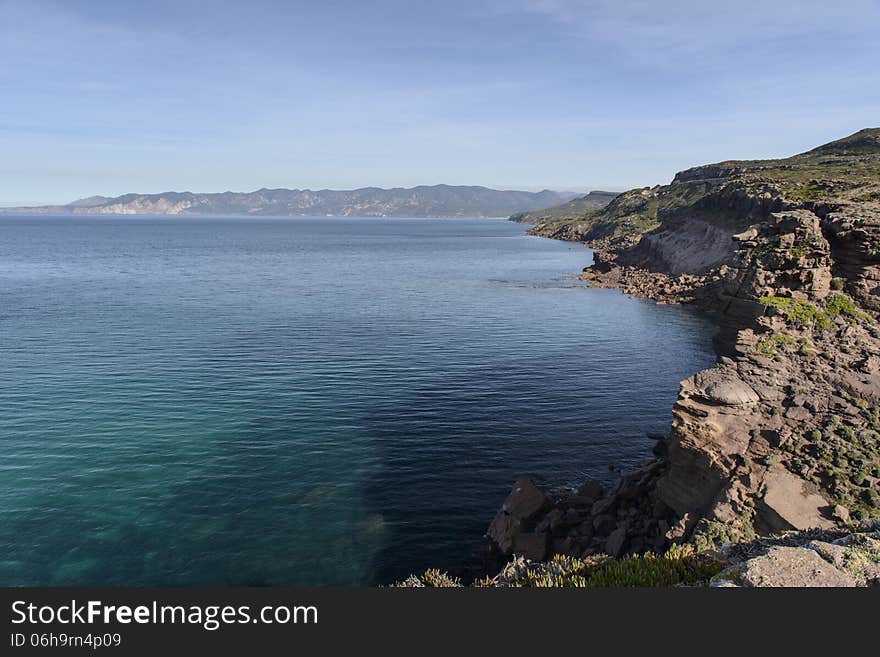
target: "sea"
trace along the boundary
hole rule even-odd
[[[711,322],[685,308],[629,298],[612,289],[591,289],[575,277],[593,257],[583,245],[527,236],[524,226],[501,219],[5,216],[0,225],[0,585],[227,586],[365,586],[387,584],[428,568],[459,569],[478,555],[484,533],[517,476],[532,476],[549,489],[569,487],[594,477],[608,484],[652,455],[648,434],[667,432],[680,380],[713,362]]]

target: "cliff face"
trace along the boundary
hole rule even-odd
[[[546,545],[546,554],[584,555],[657,549],[686,540],[705,548],[783,530],[830,527],[880,516],[880,243],[880,129],[870,129],[789,159],[722,163],[681,171],[669,185],[625,192],[604,208],[571,220],[540,222],[533,234],[586,242],[595,249],[595,264],[582,275],[594,285],[623,287],[624,291],[666,302],[694,302],[718,317],[718,364],[683,381],[669,434],[656,445],[660,459],[623,478],[616,489],[587,499],[578,491],[561,494],[549,504],[556,529],[538,519],[516,531],[549,534],[545,542],[527,536],[524,546]],[[497,518],[489,534],[514,546],[518,537],[505,534],[504,518]]]
[[[245,193],[229,192],[206,194],[169,192],[158,194],[129,194],[114,198],[92,197],[61,206],[6,209],[5,213],[51,214],[114,214],[305,216],[403,216],[416,217],[503,216],[566,201],[575,195],[545,190],[540,192],[504,191],[472,186],[435,185],[401,189],[364,188],[355,190],[328,190],[264,189]]]
[[[860,206],[826,214],[824,219],[807,209],[771,213],[768,219],[735,236],[736,252],[720,269],[716,294],[720,315],[719,350],[725,354],[717,365],[684,381],[674,408],[672,430],[668,443],[669,470],[657,483],[657,497],[677,513],[679,535],[727,536],[733,527],[739,532],[764,534],[788,529],[827,528],[836,522],[880,516],[880,330],[869,309],[876,301],[876,277],[880,261],[867,247],[880,224]],[[847,250],[833,244],[850,244]]]

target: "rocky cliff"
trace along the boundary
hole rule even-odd
[[[549,191],[531,192],[488,189],[484,187],[436,185],[410,188],[381,189],[373,187],[354,190],[330,190],[262,189],[248,193],[228,192],[207,194],[169,192],[158,194],[129,194],[113,198],[97,196],[79,200],[67,205],[3,209],[3,213],[50,214],[120,214],[274,216],[389,216],[424,217],[498,217],[564,202],[572,198],[575,194]]]
[[[656,444],[657,459],[625,476],[611,492],[590,481],[579,489],[533,498],[527,510],[502,508],[488,533],[499,552],[542,560],[556,554],[579,558],[604,553],[614,556],[656,550],[684,541],[704,550],[786,530],[820,530],[866,522],[880,516],[880,298],[880,129],[871,129],[783,160],[724,162],[680,172],[669,185],[626,192],[601,209],[576,218],[538,223],[532,233],[585,242],[595,249],[595,264],[582,275],[594,285],[623,287],[624,291],[666,302],[697,303],[718,318],[718,364],[683,381],[669,433]]]

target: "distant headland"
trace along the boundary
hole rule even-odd
[[[353,190],[261,189],[251,192],[196,193],[190,192],[167,192],[155,194],[128,194],[116,197],[92,196],[63,205],[8,208],[0,209],[0,214],[28,214],[39,215],[62,214],[89,215],[98,214],[125,215],[300,216],[475,217],[506,217],[517,212],[526,212],[567,202],[580,195],[576,193],[546,190],[535,192],[491,189],[479,186],[435,185],[388,189],[368,187]]]

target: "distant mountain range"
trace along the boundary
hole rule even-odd
[[[1,209],[0,214],[93,214],[210,215],[303,216],[493,217],[505,217],[512,214],[556,205],[569,201],[579,194],[546,190],[538,192],[497,190],[476,186],[436,185],[388,189],[372,187],[350,190],[261,189],[253,192],[198,193],[186,192],[170,192],[155,194],[128,194],[112,198],[97,196],[81,199],[65,205]]]

